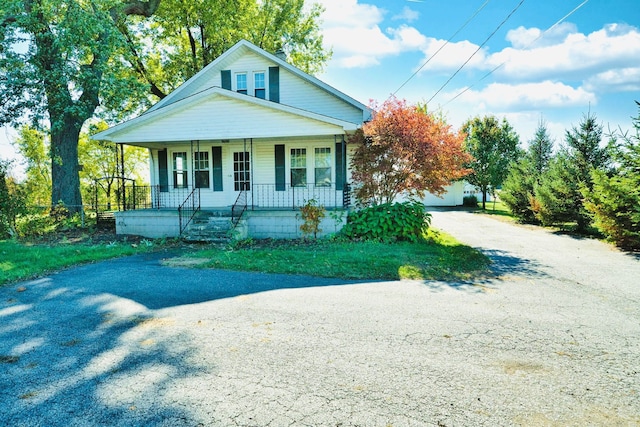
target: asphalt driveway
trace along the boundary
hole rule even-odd
[[[507,224],[488,217],[458,211],[434,213],[433,224],[493,257],[496,277],[473,283],[417,282],[344,283],[336,280],[165,267],[161,262],[169,253],[130,257],[72,269],[41,279],[0,288],[0,424],[11,426],[290,426],[351,426],[640,425],[640,260],[599,242],[557,235],[543,230]]]

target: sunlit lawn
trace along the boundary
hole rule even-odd
[[[490,261],[483,254],[472,248],[462,245],[446,234],[430,230],[426,240],[418,243],[404,242],[391,243],[318,240],[314,242],[258,242],[236,249],[208,249],[187,254],[182,259],[172,260],[174,264],[196,265],[200,268],[216,268],[243,271],[253,271],[273,273],[294,274],[351,279],[420,279],[443,280],[466,280],[476,275],[485,273]],[[198,263],[188,262],[198,258]]]
[[[516,220],[509,209],[503,202],[499,201],[495,202],[491,201],[486,203],[485,210],[481,210],[481,203],[479,204],[480,208],[476,209],[475,212],[489,215],[493,215],[498,216],[504,219],[515,221]]]
[[[26,244],[11,240],[0,241],[0,285],[17,280],[24,280],[39,276],[48,272],[74,265],[97,261],[120,256],[128,255],[150,249],[145,245],[134,245],[125,243],[95,244],[62,243],[46,244]]]

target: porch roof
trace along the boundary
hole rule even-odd
[[[349,122],[235,92],[217,87],[212,87],[158,109],[146,113],[138,117],[110,128],[93,136],[93,139],[135,145],[148,146],[152,143],[200,140],[227,140],[247,138],[268,138],[343,134],[355,131],[360,125]]]

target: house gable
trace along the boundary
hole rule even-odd
[[[352,123],[320,115],[217,88],[213,88],[201,92],[189,98],[178,101],[165,108],[148,113],[130,121],[104,131],[99,134],[101,139],[143,146],[147,143],[193,140],[257,138],[290,137],[312,135],[333,135],[355,130],[357,126]],[[246,126],[249,120],[252,126]]]
[[[300,109],[354,123],[360,124],[370,118],[370,111],[366,106],[271,54],[244,40],[243,39],[162,100],[149,109],[147,113],[166,107],[176,102],[213,87],[225,87],[230,83],[228,90],[237,91],[237,74],[245,74],[248,88],[247,96],[255,96],[254,78],[256,73],[263,73],[265,80],[265,99]],[[225,71],[227,80],[225,85],[223,77]],[[272,75],[275,70],[278,76]],[[273,84],[277,77],[278,83]]]

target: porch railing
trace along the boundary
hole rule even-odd
[[[345,199],[343,189],[337,190],[334,184],[323,185],[307,184],[304,186],[293,186],[288,184],[283,187],[272,184],[253,184],[251,205],[252,209],[257,208],[285,208],[296,209],[306,204],[309,200],[314,199],[318,204],[327,207],[345,207],[344,202],[349,200],[349,198]]]
[[[247,209],[247,190],[241,190],[235,202],[232,207],[232,223],[234,228],[237,226],[243,214]]]
[[[178,208],[179,223],[181,236],[195,215],[200,209],[200,188],[195,188]]]
[[[328,185],[307,184],[303,186],[299,186],[268,184],[252,184],[251,189],[239,193],[234,206],[243,206],[247,209],[297,209],[312,199],[316,200],[318,204],[330,208],[349,207],[351,202],[351,187],[347,185],[336,190],[336,185],[332,183]],[[198,198],[198,206],[204,197],[200,193],[196,196],[191,188],[168,188],[157,185],[147,186],[132,185],[125,187],[125,203],[115,201],[116,191],[113,192],[113,201],[108,206],[105,200],[100,199],[96,196],[94,203],[100,206],[100,210],[171,209],[175,209],[181,206],[189,198]],[[215,203],[214,199],[205,201],[205,205]],[[220,193],[214,193],[217,200]],[[208,189],[199,189],[206,193]],[[221,203],[216,206],[220,207],[225,204]]]

